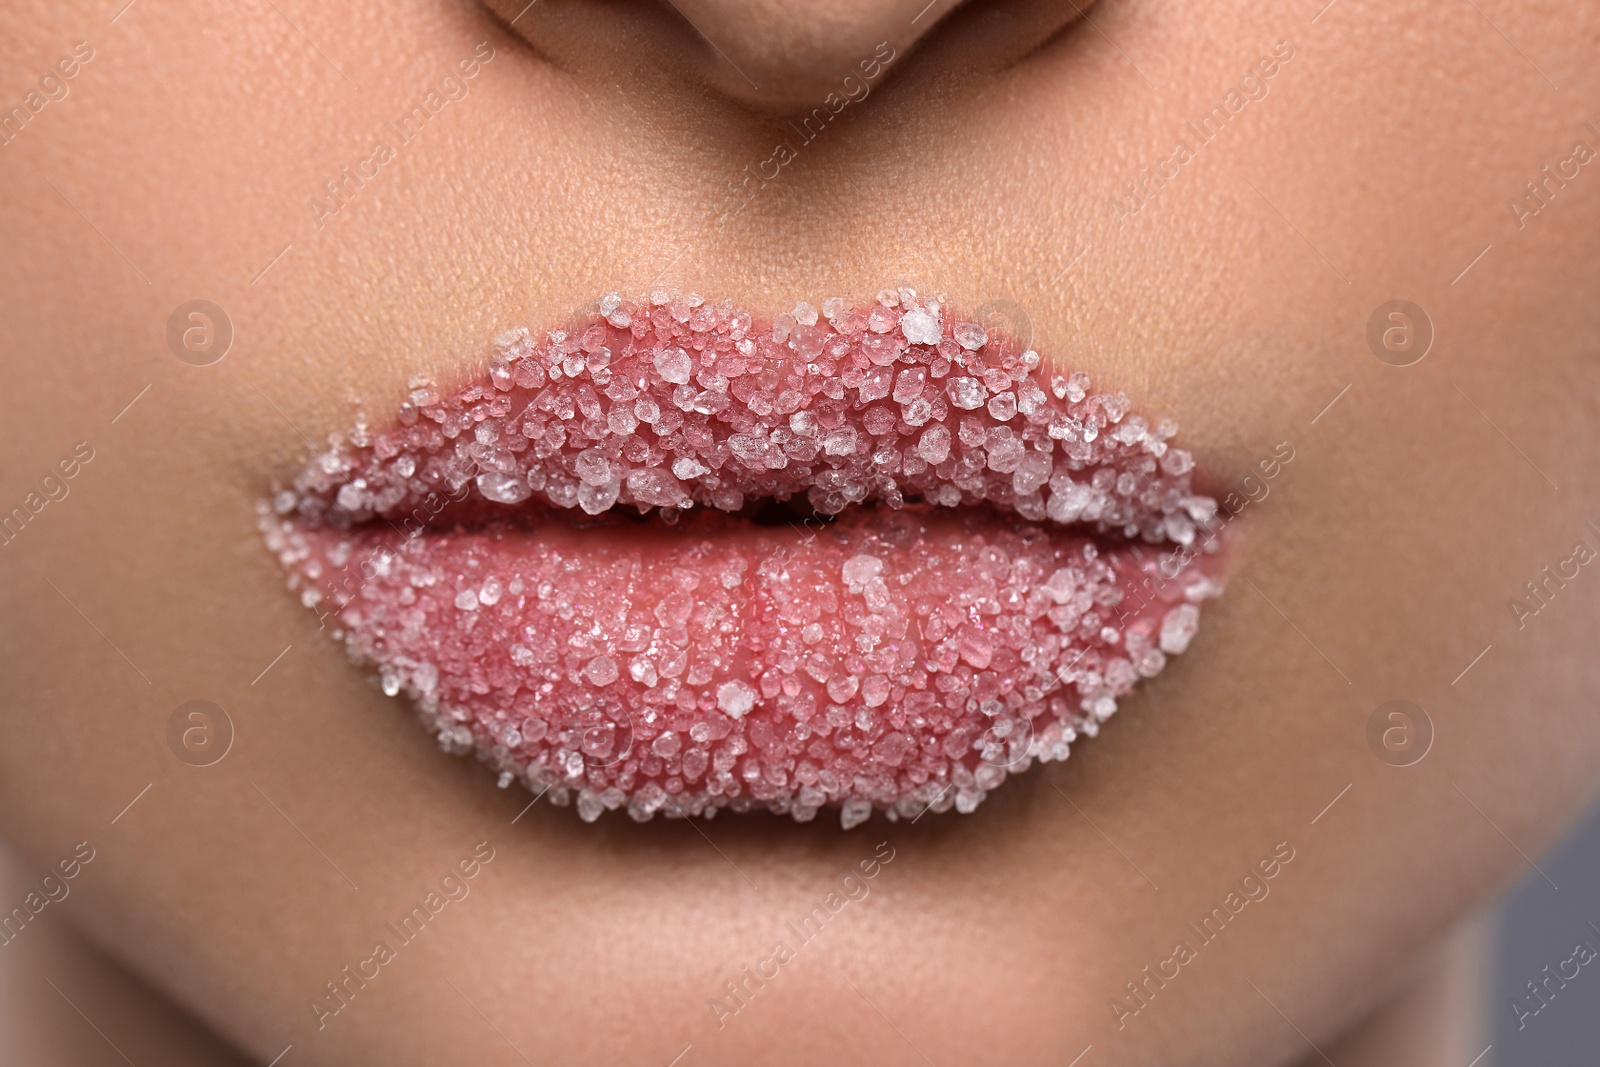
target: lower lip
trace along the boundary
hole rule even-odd
[[[497,504],[464,487],[419,511],[414,493],[389,512],[353,505],[358,521],[343,521],[336,501],[351,502],[351,470],[390,461],[420,435],[402,427],[345,441],[263,509],[263,527],[307,605],[335,613],[335,628],[358,660],[376,665],[385,693],[408,693],[446,751],[475,753],[500,773],[561,805],[574,799],[585,820],[624,806],[635,819],[769,809],[804,821],[835,805],[847,829],[880,810],[892,819],[955,808],[968,813],[1008,776],[1040,761],[1064,759],[1078,736],[1093,736],[1126,694],[1190,645],[1203,601],[1220,592],[1221,526],[1203,518],[1188,545],[1059,525],[1046,517],[1043,487],[1011,509],[880,504],[761,524],[703,506],[638,520],[611,509],[591,518],[566,499]],[[454,398],[497,396],[487,379]],[[1187,476],[1162,484],[1187,489]]]

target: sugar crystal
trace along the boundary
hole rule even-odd
[[[848,828],[878,809],[909,820],[924,811],[967,811],[1032,759],[1062,760],[1076,737],[1094,735],[1129,691],[1191,645],[1203,602],[1218,594],[1225,513],[1191,486],[1195,463],[1169,421],[1142,417],[1121,393],[1094,393],[1086,373],[1041,374],[1041,357],[905,288],[884,290],[874,306],[801,302],[766,326],[743,310],[661,290],[642,304],[608,293],[568,330],[502,332],[479,376],[448,391],[419,375],[391,427],[340,434],[257,514],[266,540],[305,605],[337,610],[329,630],[376,670],[384,693],[407,693],[446,752],[470,752],[589,820],[622,807],[635,819],[762,809],[806,819],[833,804]]]

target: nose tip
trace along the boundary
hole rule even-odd
[[[665,0],[699,40],[699,75],[723,94],[748,103],[777,107],[821,104],[833,95],[860,92],[852,87],[880,77],[888,65],[911,50],[956,0],[795,0]]]
[[[638,73],[651,80],[660,75],[704,87],[756,110],[809,112],[818,107],[840,108],[834,101],[856,100],[889,74],[919,65],[946,73],[999,70],[1035,51],[1080,18],[1093,0],[894,0],[484,0],[486,6],[544,57],[570,74],[616,82]]]

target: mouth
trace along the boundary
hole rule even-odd
[[[385,694],[408,696],[445,751],[475,754],[501,775],[591,820],[620,807],[636,819],[767,810],[805,821],[834,806],[847,830],[881,810],[890,820],[975,807],[1010,774],[1066,756],[1075,739],[1095,735],[1123,696],[1189,648],[1204,601],[1220,594],[1226,527],[1169,422],[1136,415],[1125,395],[1094,392],[1085,373],[1057,373],[1034,352],[903,288],[857,308],[835,298],[761,323],[731,305],[660,293],[638,304],[608,294],[566,330],[502,334],[484,375],[451,393],[417,378],[392,427],[341,432],[261,509],[261,528],[305,606],[318,609],[358,663],[375,665]]]

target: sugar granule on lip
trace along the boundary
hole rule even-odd
[[[835,804],[847,826],[879,808],[892,818],[976,805],[1008,775],[1038,760],[1062,759],[1079,733],[1092,735],[1139,678],[1151,677],[1193,640],[1201,601],[1216,594],[1220,521],[1213,501],[1191,490],[1192,457],[1168,444],[1177,426],[1140,417],[1121,394],[1095,394],[1084,374],[1044,376],[1038,357],[906,290],[886,290],[872,307],[801,303],[766,327],[730,305],[659,293],[639,304],[608,294],[583,326],[537,338],[524,328],[501,335],[485,378],[447,396],[417,379],[393,429],[341,434],[263,509],[262,526],[305,603],[331,611],[354,658],[377,664],[385,693],[408,692],[447,751],[473,751],[497,769],[589,817],[624,805],[635,818],[768,809],[804,820]],[[801,502],[806,519],[786,528],[733,516],[768,502]],[[641,527],[622,514],[657,516]]]

